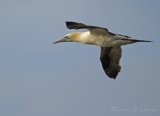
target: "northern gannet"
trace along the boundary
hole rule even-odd
[[[152,42],[150,41],[144,40],[140,40],[134,39],[130,37],[125,35],[117,34],[111,32],[106,28],[96,26],[86,25],[86,24],[69,21],[67,21],[66,24],[67,28],[70,29],[86,29],[89,31],[83,32],[76,32],[70,33],[64,36],[63,39],[56,41],[53,44],[64,42],[77,42],[81,43],[86,44],[96,45],[101,47],[100,60],[102,64],[102,66],[106,74],[111,78],[115,79],[118,74],[120,71],[121,67],[119,64],[119,63],[121,56],[122,51],[121,49],[121,45],[132,44],[132,43],[141,42]]]

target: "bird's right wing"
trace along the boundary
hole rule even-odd
[[[105,72],[110,78],[114,78],[114,80],[120,71],[121,67],[119,64],[119,63],[121,56],[121,51],[122,53],[121,48],[120,46],[116,46],[114,47],[101,47],[101,53],[100,58],[102,65],[103,68]]]
[[[68,21],[66,23],[67,28],[70,29],[88,29],[91,33],[96,34],[108,34],[108,33],[112,34],[113,33],[109,32],[107,28],[106,28],[95,26],[88,25],[81,23],[74,22]]]

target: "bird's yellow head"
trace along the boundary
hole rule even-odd
[[[61,39],[57,41],[56,40],[53,44],[64,42],[78,42],[79,38],[80,38],[81,32],[73,32],[75,33],[70,33],[64,36],[63,39]]]

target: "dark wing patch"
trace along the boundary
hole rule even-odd
[[[107,28],[100,27],[96,26],[87,25],[82,23],[73,22],[69,21],[66,21],[66,25],[68,29],[87,29],[92,33],[94,33],[99,34],[97,33],[104,34],[108,34],[108,33],[112,34],[113,33],[109,32]]]
[[[106,74],[111,78],[115,79],[119,72],[120,72],[121,66],[120,67],[119,63],[121,56],[121,51],[122,53],[120,46],[117,46],[113,47],[101,47],[101,53],[100,58],[102,65],[103,68]]]
[[[91,29],[98,28],[96,26],[92,26],[86,25],[82,23],[73,22],[69,21],[66,21],[66,25],[68,29]]]

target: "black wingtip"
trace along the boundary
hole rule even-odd
[[[66,25],[70,25],[77,24],[79,23],[72,21],[65,21]]]
[[[65,21],[66,25],[71,23],[75,23],[72,21]]]
[[[109,78],[116,79],[116,78],[118,75],[120,71],[120,69],[116,70],[112,72],[106,72],[106,74],[107,74]]]
[[[86,27],[86,25],[82,23],[75,22],[71,21],[66,21],[66,25],[68,29],[81,29]]]
[[[117,78],[115,77],[108,77],[115,80]]]
[[[72,26],[78,23],[71,21],[67,21],[65,22],[68,29],[74,29],[71,27],[74,27]]]

